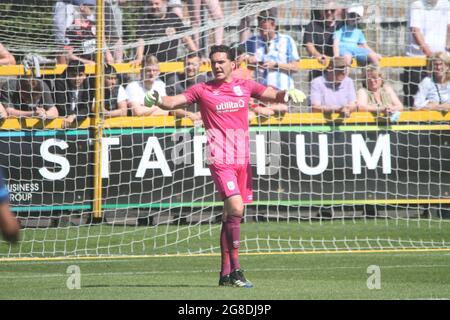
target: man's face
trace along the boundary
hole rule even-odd
[[[83,72],[78,73],[76,72],[72,72],[68,74],[68,79],[76,88],[80,88],[82,85],[82,84],[86,78],[86,74]]]
[[[191,57],[186,60],[185,69],[185,76],[189,78],[194,77],[199,73],[200,65],[200,58],[198,57]]]
[[[159,65],[155,64],[154,64],[146,66],[143,70],[143,79],[145,80],[149,80],[154,81],[159,77],[160,73],[160,69]]]
[[[150,0],[150,4],[151,12],[155,18],[163,18],[165,15],[167,11],[167,4],[166,0]]]
[[[226,80],[230,79],[231,75],[232,72],[235,67],[235,63],[230,60],[225,52],[217,52],[212,55],[211,60],[211,64],[212,70],[216,80]]]
[[[262,38],[266,39],[266,40],[271,38],[271,37],[275,32],[276,28],[275,23],[273,20],[268,19],[266,20],[262,20],[259,22],[260,34]]]
[[[105,86],[107,88],[111,88],[115,86],[117,82],[117,75],[113,74],[108,74],[104,76]]]

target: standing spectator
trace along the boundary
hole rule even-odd
[[[358,111],[366,111],[380,113],[384,113],[388,115],[395,113],[395,112],[403,110],[403,106],[397,95],[392,87],[384,82],[383,75],[379,67],[370,65],[372,66],[368,66],[364,76],[365,80],[363,83],[364,88],[359,89],[357,93],[357,99]]]
[[[166,86],[166,91],[169,96],[180,94],[195,84],[208,81],[207,74],[200,74],[201,59],[198,54],[192,53],[187,55],[185,59],[185,67],[183,73],[175,73],[171,74],[167,77]],[[201,119],[200,112],[193,112],[183,109],[179,109],[172,112],[176,118],[189,117],[193,121],[197,121]]]
[[[179,40],[168,40],[149,45],[145,45],[145,41],[161,38],[174,36],[187,30],[184,26],[182,21],[175,13],[167,11],[167,0],[149,0],[150,4],[150,12],[146,12],[139,24],[140,28],[137,33],[138,39],[138,44],[136,58],[131,64],[140,65],[143,61],[145,55],[154,55],[158,60],[164,62],[177,60],[177,53],[179,44]],[[194,42],[190,36],[183,37],[183,42],[188,46],[189,50],[194,52],[198,49]]]
[[[62,47],[68,46],[70,44],[70,40],[66,34],[66,30],[73,24],[75,17],[76,12],[75,8],[73,4],[73,0],[63,0],[61,1],[57,1],[55,5],[54,12],[53,21],[54,31],[56,43]],[[57,56],[57,61],[61,64],[65,64],[66,60],[65,55]]]
[[[345,17],[344,25],[334,33],[333,40],[333,48],[334,56],[338,56],[345,57],[347,64],[351,65],[352,58],[356,58],[358,63],[364,65],[369,62],[377,66],[381,57],[381,56],[372,50],[368,45],[366,39],[362,30],[358,28],[358,22],[364,14],[364,7],[360,5],[353,5],[347,9]]]
[[[244,18],[240,19],[239,32],[239,41],[240,43],[244,43],[252,36],[251,25],[252,21],[254,21],[255,17],[255,15],[249,15],[244,13]],[[238,9],[241,10],[249,3],[248,1],[240,0],[238,2]],[[269,9],[270,16],[277,17],[278,13],[278,11],[276,7],[274,7]],[[270,0],[268,0],[261,0],[261,2],[266,2]]]
[[[414,104],[414,110],[427,110],[450,111],[450,58],[446,52],[438,52],[433,54],[428,60],[428,69],[430,73],[430,76],[424,78],[418,86],[418,91],[415,97]]]
[[[312,57],[316,58],[319,63],[325,66],[326,65],[327,57],[333,57],[333,36],[336,30],[338,30],[341,25],[341,23],[337,21],[335,15],[337,8],[334,1],[330,1],[323,10],[318,10],[314,13],[318,16],[312,15],[312,20],[305,28],[303,42],[308,53]],[[313,70],[310,74],[310,81],[315,78],[323,74],[323,70]]]
[[[70,61],[65,71],[60,77],[55,80],[55,95],[56,105],[58,109],[59,116],[63,118],[62,128],[66,128],[72,126],[76,126],[80,125],[82,121],[88,117],[90,108],[90,100],[89,87],[85,70],[85,66],[79,61],[74,60]]]
[[[122,11],[121,6],[126,4],[127,0],[106,0],[105,4],[106,6],[105,8],[106,24],[105,28],[107,32],[107,43],[114,48],[113,51],[113,63],[119,63],[123,62],[123,15]]]
[[[199,28],[201,25],[201,19],[202,3],[206,5],[211,18],[216,22],[221,22],[224,17],[221,6],[220,5],[219,0],[189,0],[188,10],[190,17],[191,26],[192,26],[194,30]],[[224,31],[224,26],[219,26],[215,28],[214,33],[215,45],[221,45],[223,41]],[[201,48],[199,32],[197,31],[194,35],[193,39],[197,47],[197,48]]]
[[[141,70],[141,80],[131,82],[126,88],[126,93],[128,97],[131,108],[132,116],[147,116],[151,115],[153,116],[168,115],[168,112],[163,110],[156,106],[150,107],[145,106],[144,102],[145,94],[148,90],[153,90],[158,92],[160,96],[166,96],[166,86],[164,82],[159,79],[160,72],[159,61],[155,56],[146,56],[144,64]]]
[[[449,51],[450,45],[450,4],[448,0],[430,0],[428,1],[420,0],[412,3],[408,15],[408,27],[409,29],[406,50],[406,56],[422,56],[431,57],[433,53]],[[408,67],[404,69],[403,78],[404,105],[410,107],[414,106],[414,96],[418,89],[418,85],[426,75],[426,67]]]
[[[49,88],[46,83],[39,79],[31,78],[22,78],[20,79],[10,79],[6,82],[4,84],[1,91],[0,101],[4,106],[10,117],[36,117],[44,120],[58,118],[58,111],[55,105]]]
[[[344,116],[349,116],[351,112],[356,111],[356,94],[354,84],[351,78],[348,77],[348,65],[344,57],[335,57],[331,59],[324,75],[314,79],[311,84],[311,104],[313,112],[321,112],[326,114],[330,113],[339,112],[344,114]]]
[[[119,117],[127,115],[127,111],[128,97],[126,92],[123,86],[118,84],[117,74],[114,69],[111,65],[106,65],[104,69],[104,86],[105,90],[104,99],[104,110],[102,110],[102,114],[106,117]],[[95,98],[92,107],[92,112],[95,113]]]
[[[276,18],[271,15],[270,11],[262,11],[258,17],[258,25],[260,29],[259,35],[251,37],[245,44],[246,52],[250,54],[246,61],[251,65],[255,66],[255,77],[256,81],[264,85],[273,87],[279,90],[285,90],[294,88],[294,81],[291,74],[299,71],[298,63],[300,59],[295,41],[288,35],[282,34],[276,31]],[[288,111],[288,105],[280,103],[269,104],[267,111],[271,112],[284,113]]]
[[[16,61],[13,55],[0,43],[0,65],[15,65],[16,63]]]

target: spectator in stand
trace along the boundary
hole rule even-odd
[[[345,117],[349,116],[351,112],[356,111],[357,107],[356,100],[356,94],[354,84],[352,79],[348,77],[348,69],[349,67],[345,58],[343,57],[333,57],[330,61],[328,66],[324,75],[314,79],[311,84],[311,107],[313,112],[320,112],[326,114],[337,112],[342,113]]]
[[[240,21],[239,30],[239,42],[241,43],[245,43],[248,39],[252,37],[251,24],[253,20],[254,22],[255,16],[256,15],[251,15],[245,14],[244,19],[243,17]],[[278,12],[277,7],[275,7],[268,9],[271,16],[276,17],[278,16]],[[239,0],[238,3],[238,9],[241,10],[250,2],[247,1]],[[270,0],[268,0],[261,0],[261,2],[266,2]]]
[[[107,41],[108,45],[114,48],[113,53],[113,63],[119,63],[123,62],[123,15],[122,11],[121,6],[126,4],[127,0],[106,0],[105,5],[105,20],[106,24],[105,28],[107,32],[106,33]]]
[[[272,16],[269,10],[259,13],[258,20],[259,34],[250,38],[245,44],[245,49],[248,54],[247,62],[255,68],[255,80],[264,85],[273,87],[279,90],[286,90],[294,88],[294,81],[291,74],[299,71],[299,66],[298,64],[300,59],[295,41],[288,35],[280,33],[276,31],[276,17]],[[260,108],[267,116],[275,113],[283,114],[288,111],[288,105],[280,103],[268,104],[267,108]]]
[[[123,86],[118,84],[118,80],[117,75],[114,69],[111,65],[106,65],[104,69],[104,86],[105,90],[104,99],[104,110],[102,110],[102,114],[106,117],[118,117],[127,116],[128,104],[128,97],[126,92]],[[95,98],[92,107],[92,112],[95,113]]]
[[[69,62],[68,66],[63,74],[55,80],[55,98],[59,116],[63,118],[62,128],[66,128],[80,125],[84,119],[88,118],[91,101],[89,91],[89,87],[87,77],[85,71],[85,65],[79,61],[74,60]]]
[[[168,115],[167,111],[163,110],[156,106],[148,107],[144,104],[145,93],[150,90],[154,90],[158,92],[161,97],[166,95],[166,86],[164,82],[159,79],[160,72],[159,61],[155,56],[150,55],[145,58],[144,65],[141,71],[141,80],[131,82],[126,88],[126,93],[128,97],[132,114],[134,116],[150,116],[148,115],[157,116]]]
[[[419,85],[418,91],[415,97],[414,104],[414,110],[427,110],[450,111],[450,58],[448,54],[444,52],[438,52],[433,54],[428,60],[428,68],[430,75],[424,78]]]
[[[312,16],[312,21],[305,27],[303,42],[307,51],[310,56],[316,58],[319,63],[325,66],[327,62],[327,58],[334,56],[333,49],[333,35],[341,26],[341,22],[337,21],[335,16],[337,8],[336,2],[332,1],[328,2],[323,10],[314,10]],[[310,81],[319,76],[323,75],[323,70],[312,70],[310,73]]]
[[[224,16],[220,5],[219,0],[189,0],[188,10],[190,18],[191,25],[194,30],[198,29],[201,25],[201,21],[202,3],[207,6],[210,18],[216,22],[222,22]],[[215,45],[221,45],[223,41],[224,33],[224,26],[219,26],[215,28],[214,33]],[[195,32],[193,39],[197,47],[197,48],[201,48],[199,32]]]
[[[425,1],[421,0],[412,2],[408,16],[408,34],[406,50],[406,55],[414,57],[424,56],[430,57],[436,52],[449,52],[450,48],[450,2],[447,0],[431,0]],[[413,107],[414,103],[414,95],[417,93],[418,85],[426,75],[426,67],[406,67],[402,76],[404,97],[404,105],[408,107]]]
[[[0,43],[0,65],[15,65],[16,63],[16,61],[13,55]]]
[[[171,36],[174,36],[187,30],[182,21],[175,13],[167,11],[167,0],[149,0],[150,4],[150,11],[145,13],[139,24],[140,28],[137,33],[138,39],[138,46],[136,54],[136,59],[131,63],[135,65],[140,65],[143,61],[145,55],[154,55],[160,61],[164,61],[164,62],[177,60],[177,53],[179,44],[179,40],[169,40],[149,45],[145,45],[145,41]],[[196,52],[198,48],[190,36],[185,36],[182,40],[191,52]]]
[[[343,26],[334,33],[333,40],[333,48],[334,56],[338,56],[345,57],[347,64],[350,65],[353,57],[355,58],[360,65],[365,65],[369,62],[374,65],[378,65],[381,56],[372,50],[368,45],[366,39],[362,30],[358,28],[358,21],[364,16],[364,7],[360,5],[356,4],[347,9]]]
[[[47,84],[40,79],[30,78],[22,78],[20,79],[10,79],[6,82],[4,84],[1,91],[0,100],[7,112],[9,117],[35,117],[44,120],[58,118],[58,111],[54,103],[51,92]]]
[[[365,71],[363,84],[364,88],[359,89],[357,93],[357,103],[358,111],[366,111],[387,114],[385,115],[390,115],[398,111],[402,111],[404,109],[400,100],[392,87],[385,83],[381,70],[378,66],[369,65]]]
[[[66,36],[66,31],[73,23],[75,18],[76,12],[75,7],[73,4],[73,0],[63,0],[61,1],[57,1],[55,5],[54,12],[53,21],[55,37],[56,43],[62,47],[68,46],[70,43],[70,39]],[[57,57],[58,63],[62,64],[66,64],[66,59],[65,54]]]
[[[200,56],[196,53],[190,53],[185,58],[184,69],[184,73],[174,73],[170,74],[167,78],[166,85],[166,90],[167,94],[171,96],[183,93],[186,90],[190,87],[198,83],[205,82],[209,80],[206,73],[200,73],[201,60]],[[178,109],[172,112],[173,115],[178,118],[189,117],[193,122],[201,120],[200,112],[196,111],[192,112],[184,109]]]
[[[0,120],[3,119],[7,118],[8,116],[8,114],[6,110],[2,104],[0,102]]]

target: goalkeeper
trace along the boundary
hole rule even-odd
[[[305,98],[304,93],[295,89],[280,91],[273,88],[267,87],[252,80],[241,80],[233,78],[231,74],[236,65],[234,54],[235,50],[231,49],[227,45],[211,46],[210,58],[214,80],[209,82],[196,84],[180,95],[162,97],[155,91],[146,92],[145,103],[148,107],[155,105],[166,110],[172,110],[185,107],[194,103],[199,103],[201,115],[205,126],[207,139],[209,168],[216,187],[224,203],[224,208],[220,241],[222,260],[221,272],[219,282],[219,286],[232,286],[249,288],[253,286],[250,281],[246,280],[240,265],[238,254],[240,243],[240,225],[244,210],[244,203],[252,203],[252,173],[249,158],[249,142],[248,109],[249,99],[253,97],[268,102],[288,102],[301,103]]]
[[[11,212],[9,205],[9,196],[8,191],[4,183],[2,175],[0,171],[0,233],[6,241],[13,243],[18,241],[19,239],[20,226],[17,220]]]

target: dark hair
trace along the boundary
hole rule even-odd
[[[211,46],[209,57],[211,60],[212,58],[212,56],[216,53],[225,53],[227,54],[227,58],[232,61],[235,61],[236,58],[235,55],[236,50],[229,47],[230,46],[222,45],[213,45],[215,46]]]
[[[22,92],[27,93],[31,93],[36,94],[41,93],[43,89],[42,82],[41,83],[38,79],[30,78],[23,78],[19,80],[19,90]]]
[[[262,22],[262,21],[271,20],[275,23],[276,21],[277,12],[277,8],[272,8],[270,9],[261,11],[257,17],[258,23],[258,24]]]
[[[109,64],[104,64],[104,74],[110,75],[111,74],[115,74],[116,72],[113,66]]]
[[[185,61],[189,60],[187,59],[197,58],[201,59],[201,55],[200,57],[199,53],[195,52],[192,52],[188,53],[185,57]]]
[[[65,74],[74,73],[78,74],[82,73],[85,73],[85,66],[81,61],[75,60],[71,60],[68,64],[65,72],[67,73]]]

